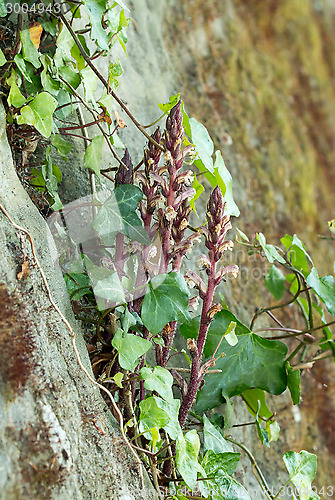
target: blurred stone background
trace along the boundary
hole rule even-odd
[[[119,54],[125,71],[119,93],[142,124],[149,124],[159,116],[157,102],[166,102],[171,95],[180,92],[188,113],[206,126],[233,177],[234,196],[242,214],[232,222],[252,239],[257,231],[263,232],[270,243],[278,244],[282,235],[296,233],[306,244],[321,274],[333,273],[334,241],[320,239],[319,235],[329,235],[327,221],[334,218],[335,154],[335,2],[328,0],[250,0],[246,2],[238,0],[196,0],[174,1],[137,0],[127,2],[133,21],[129,31],[128,58]],[[334,484],[335,452],[335,415],[334,366],[332,360],[324,360],[303,375],[303,399],[293,413],[289,395],[285,393],[274,402],[281,430],[279,441],[271,444],[270,450],[260,445],[255,429],[248,427],[238,433],[231,432],[246,444],[260,461],[261,467],[270,484],[276,487],[286,476],[282,455],[285,451],[305,449],[318,455],[318,471],[315,484],[320,487]],[[256,307],[274,303],[263,284],[264,262],[248,257],[240,247],[235,246],[235,257],[244,271],[241,277],[221,289],[232,311],[248,325]],[[143,140],[125,116],[121,114],[128,126],[120,135],[135,159],[139,159],[143,149]],[[250,462],[245,457],[239,477],[246,486],[258,488],[251,472]],[[301,319],[289,309],[282,321],[301,326]],[[237,403],[235,410],[239,422],[248,421],[248,415],[242,405]],[[259,319],[258,328],[266,323]],[[205,193],[200,200],[207,201]]]

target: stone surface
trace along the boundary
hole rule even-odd
[[[0,471],[0,498],[4,500],[37,499],[52,499],[56,500],[109,498],[115,500],[136,500],[140,498],[156,498],[146,477],[147,493],[141,489],[137,464],[123,441],[118,424],[109,411],[98,390],[87,378],[81,370],[74,355],[69,333],[50,303],[38,270],[32,263],[29,241],[10,225],[6,217],[0,212]],[[27,229],[33,238],[36,252],[47,278],[53,298],[71,323],[77,334],[77,344],[81,359],[90,371],[90,363],[80,328],[73,316],[64,281],[60,272],[53,264],[54,250],[48,238],[48,226],[20,184],[13,165],[5,131],[5,114],[1,104],[0,111],[0,169],[1,185],[0,202],[16,223]],[[24,254],[28,259],[30,275],[20,280],[17,276],[21,270]]]

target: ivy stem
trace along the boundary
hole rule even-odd
[[[271,494],[271,491],[269,486],[265,478],[254,457],[248,448],[247,448],[241,443],[231,438],[226,436],[225,439],[235,445],[242,449],[247,455],[252,465],[253,471],[254,473],[254,468],[257,472],[260,480],[259,483],[264,493],[267,497],[269,499],[274,500],[275,497]]]

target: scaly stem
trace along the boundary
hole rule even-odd
[[[201,318],[196,350],[193,357],[192,362],[191,372],[188,390],[182,402],[179,413],[179,424],[183,427],[187,416],[196,396],[199,386],[203,376],[199,374],[200,368],[200,364],[207,335],[210,324],[210,319],[207,315],[212,304],[215,288],[215,273],[216,267],[214,250],[209,250],[209,257],[211,264],[208,279],[207,290],[203,302]]]

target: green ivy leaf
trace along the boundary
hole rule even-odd
[[[150,368],[144,367],[140,370],[141,377],[144,381],[144,386],[147,390],[151,391],[155,391],[164,399],[171,402],[174,400],[172,390],[173,378],[168,370],[160,366],[156,366],[153,371]]]
[[[243,500],[250,500],[250,496],[243,486],[236,481],[231,476],[236,467],[240,457],[240,453],[214,453],[211,451],[207,451],[201,464],[207,477],[214,477],[214,479],[199,482],[200,492],[206,497],[210,496],[211,500],[239,500],[243,498]]]
[[[271,265],[269,272],[265,275],[265,282],[267,287],[270,292],[275,298],[276,300],[280,300],[283,296],[285,288],[284,286],[285,280],[285,276],[275,265]]]
[[[96,100],[94,96],[94,92],[95,92],[97,88],[98,78],[97,76],[88,65],[81,72],[85,93],[85,100],[91,102],[95,108],[96,106]]]
[[[16,56],[15,54],[14,60],[18,68],[24,77],[28,82],[33,83],[33,66],[24,60],[21,54],[17,54]]]
[[[6,64],[7,61],[5,56],[2,50],[0,48],[0,66],[4,66],[2,65]]]
[[[64,65],[58,69],[59,75],[75,89],[80,85],[81,81],[81,76],[71,67],[67,65]],[[71,92],[68,87],[64,84],[65,86],[65,90],[69,90],[69,92]]]
[[[204,190],[204,186],[198,182],[196,175],[195,177],[194,175],[193,186],[194,191],[195,189],[195,194],[193,198],[189,200],[190,204],[190,205],[193,211],[197,214],[197,212],[195,206],[195,202],[200,196]]]
[[[236,322],[232,321],[231,321],[225,334],[225,338],[228,343],[232,346],[234,346],[238,343],[238,339],[235,333],[236,326]]]
[[[108,50],[108,37],[107,32],[102,26],[102,18],[107,8],[106,0],[85,0],[84,5],[85,10],[89,17],[92,29],[91,34],[92,39],[98,44],[100,48],[104,50]]]
[[[85,274],[81,273],[71,273],[63,275],[71,300],[77,301],[81,299],[85,295],[92,295],[92,291],[91,284],[89,277]]]
[[[26,29],[22,31],[21,30],[20,35],[22,46],[22,55],[25,61],[27,61],[31,63],[35,68],[39,68],[41,65],[41,63],[39,59],[39,53],[37,49],[33,43],[31,39],[29,29]]]
[[[157,405],[157,403],[154,397],[148,397],[139,404],[140,408],[140,426],[139,428],[141,432],[149,431],[151,433],[153,444],[154,449],[159,438],[159,429],[165,427],[169,423],[170,419],[169,415]]]
[[[119,363],[121,367],[132,372],[134,371],[139,361],[139,358],[148,351],[151,346],[151,342],[138,336],[131,334],[127,334],[123,337],[123,330],[119,327],[112,340],[112,344],[114,348],[118,350],[118,355]]]
[[[190,295],[187,285],[182,275],[176,272],[171,272],[167,274],[161,274],[155,277],[150,281],[142,304],[141,315],[143,323],[153,335],[159,333],[163,328],[167,324],[171,321],[189,321],[191,318],[188,311],[188,302]]]
[[[120,372],[119,372],[112,377],[118,387],[123,388],[122,383],[122,381],[124,374]]]
[[[287,375],[287,382],[288,388],[290,392],[292,400],[294,405],[296,405],[300,403],[301,390],[300,385],[300,370],[295,370],[290,366],[289,362],[286,363]]]
[[[120,232],[132,240],[134,240],[146,245],[151,243],[151,242],[143,226],[141,221],[136,212],[137,207],[143,196],[143,194],[137,186],[126,184],[115,188],[112,194],[103,204],[94,219],[93,226],[100,234],[104,240]]]
[[[60,32],[57,38],[56,43],[56,50],[54,58],[55,66],[59,67],[63,66],[64,62],[71,61],[72,56],[71,54],[71,50],[75,42],[74,41],[70,33],[67,29],[65,25],[63,24]]]
[[[202,164],[206,169],[212,173],[214,173],[213,162],[212,156],[214,151],[214,146],[213,142],[208,133],[207,129],[199,122],[193,118],[190,118],[189,121],[191,133],[191,140],[195,147]]]
[[[27,105],[21,108],[21,114],[17,118],[18,124],[26,124],[34,126],[43,136],[48,137],[51,135],[52,129],[52,116],[57,106],[57,102],[56,99],[46,92],[41,92]]]
[[[96,175],[101,179],[100,168],[100,164],[102,153],[102,149],[104,138],[102,135],[93,138],[90,143],[86,149],[84,157],[84,163],[86,168],[93,170]]]
[[[280,431],[280,427],[277,421],[267,421],[266,424],[266,429],[268,433],[270,441],[271,442],[277,441],[279,437]]]
[[[126,303],[126,300],[123,288],[117,273],[116,271],[112,272],[107,269],[108,273],[106,277],[100,279],[94,283],[93,288],[95,295],[110,302],[122,303]]]
[[[244,232],[239,229],[240,228],[235,227],[235,229],[240,237],[242,241],[243,240],[248,242],[250,241],[248,237]],[[237,240],[237,237],[236,238]]]
[[[229,311],[224,310],[217,313],[210,327],[205,347],[205,355],[208,359],[214,351],[223,333],[225,333],[231,321],[236,321],[236,334],[238,338],[238,344],[234,346],[229,345],[224,338],[216,355],[223,352],[227,355],[216,361],[216,368],[222,370],[225,376],[220,373],[205,376],[205,385],[198,395],[197,402],[197,411],[202,413],[223,403],[222,391],[228,398],[241,393],[250,388],[260,388],[272,394],[281,394],[286,388],[285,358],[287,351],[287,346],[279,341],[267,340],[251,332],[234,317]],[[193,339],[198,335],[200,319],[198,317],[191,320],[190,325],[181,325],[180,331],[184,337],[188,338],[188,332]]]
[[[197,473],[199,469],[198,457],[200,448],[200,439],[195,429],[187,432],[184,436],[182,434],[176,438],[176,465],[187,486],[191,489],[195,489],[197,480]]]
[[[172,440],[176,440],[178,436],[183,436],[182,431],[178,419],[180,404],[180,400],[176,399],[172,401],[163,400],[163,399],[155,395],[154,397],[159,408],[163,409],[167,413],[169,417],[169,421],[164,427],[164,429],[168,434]]]
[[[269,263],[274,263],[272,262],[276,261],[280,263],[285,263],[285,261],[283,257],[279,254],[277,250],[274,246],[270,244],[266,244],[266,240],[263,234],[261,233],[257,233],[257,239],[259,242]]]
[[[293,237],[287,234],[281,239],[282,243],[288,251],[287,255],[291,265],[306,276],[309,272],[308,260],[313,266],[313,262],[300,239],[294,234]]]
[[[26,101],[26,99],[21,93],[15,81],[13,81],[11,85],[9,94],[7,100],[9,106],[13,105],[16,108],[23,106]]]
[[[311,485],[314,479],[317,469],[317,456],[304,450],[299,453],[291,451],[284,454],[283,459],[290,476],[290,479],[297,489],[301,500],[310,500],[311,497],[317,499],[321,498],[317,495],[312,496],[313,493]]]
[[[258,414],[258,416],[265,419],[269,419],[273,414],[266,404],[265,397],[265,392],[260,389],[250,389],[243,392],[242,395],[243,399],[250,414],[254,417]]]
[[[310,273],[307,277],[306,282],[320,298],[325,305],[329,313],[335,316],[335,278],[331,275],[325,276],[319,278],[318,273],[315,267],[313,267]]]
[[[204,440],[204,452],[210,450],[215,453],[233,452],[232,445],[227,441],[224,438],[219,431],[209,420],[204,413],[203,420],[204,426],[203,430]]]
[[[225,207],[225,213],[229,214],[229,215],[238,217],[241,214],[235,202],[233,197],[232,186],[232,177],[230,173],[226,167],[220,151],[216,151],[215,154],[216,156],[214,166],[214,173],[217,184],[220,188],[226,204]]]
[[[209,476],[214,475],[218,469],[223,469],[227,474],[232,475],[236,469],[236,468],[241,457],[241,453],[236,453],[232,451],[226,451],[216,452],[210,449],[206,452],[201,464],[204,469]]]
[[[51,144],[55,147],[59,155],[60,155],[66,160],[67,160],[67,156],[72,149],[73,149],[73,145],[68,141],[62,138],[60,134],[54,134],[51,140]]]
[[[261,443],[268,447],[270,447],[270,440],[269,435],[266,429],[260,424],[258,420],[256,420],[256,424],[258,435],[260,439]]]

